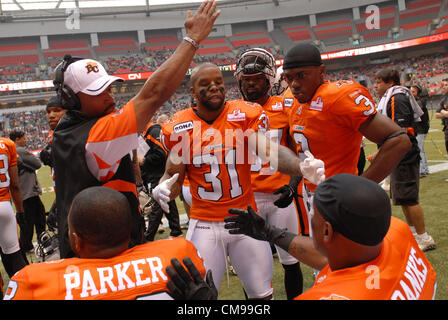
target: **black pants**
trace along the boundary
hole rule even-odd
[[[46,218],[45,215],[45,208],[39,196],[34,196],[23,201],[24,213],[25,220],[23,224],[20,229],[20,240],[19,240],[21,249],[25,251],[25,252],[33,249],[32,239],[33,239],[34,230],[35,228],[37,238],[45,229]]]
[[[363,147],[361,147],[360,153],[357,166],[358,170],[358,175],[361,175],[364,171],[365,165],[366,163],[365,152]]]
[[[445,139],[445,145],[447,153],[448,155],[448,128],[444,131]]]
[[[145,237],[147,241],[153,241],[156,233],[161,222],[164,212],[158,203],[155,203],[151,211],[148,216],[148,226]],[[167,219],[171,230],[170,235],[174,237],[178,236],[182,234],[180,223],[179,215],[177,207],[174,199],[168,203],[169,205],[169,213],[165,213]]]

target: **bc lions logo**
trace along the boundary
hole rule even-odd
[[[91,62],[87,63],[86,67],[88,75],[91,71],[92,72],[98,73],[99,71],[98,65],[94,62]]]

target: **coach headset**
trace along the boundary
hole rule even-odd
[[[75,62],[84,58],[77,57],[73,57],[67,53],[64,57],[62,62],[55,71],[55,77],[53,82],[55,89],[57,93],[57,96],[62,108],[69,110],[81,110],[81,103],[78,97],[71,88],[64,84],[64,74],[67,69],[69,65]]]

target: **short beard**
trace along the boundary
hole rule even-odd
[[[225,99],[223,99],[221,103],[219,105],[217,104],[213,104],[206,100],[201,102],[203,103],[202,104],[207,110],[212,111],[216,111],[220,109],[224,104],[225,103]]]
[[[250,101],[256,101],[263,97],[264,95],[264,93],[256,91],[257,92],[253,92],[247,93],[245,95],[247,100]]]

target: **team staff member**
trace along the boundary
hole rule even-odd
[[[47,138],[47,144],[40,153],[39,157],[41,161],[44,165],[50,166],[51,170],[51,176],[53,183],[54,190],[56,188],[55,183],[54,167],[52,158],[51,153],[53,138],[53,134],[56,127],[60,120],[65,114],[67,111],[66,109],[62,108],[59,100],[57,96],[52,96],[49,100],[46,107],[46,118],[50,128],[49,134]],[[47,215],[47,224],[52,227],[56,227],[56,201],[54,201],[52,206]]]
[[[22,194],[19,185],[19,180],[17,162],[18,157],[15,144],[11,139],[0,137],[0,165],[1,163],[0,173],[0,246],[2,253],[1,258],[2,262],[9,277],[11,277],[27,264],[20,249],[17,228],[16,217],[18,221],[24,220],[24,210],[22,202]],[[15,217],[11,202],[11,197],[14,203],[16,211]]]
[[[37,178],[36,172],[42,165],[39,159],[26,149],[27,137],[26,133],[17,129],[10,132],[10,139],[16,143],[18,157],[19,183],[22,195],[24,212],[24,221],[19,223],[20,229],[20,241],[21,247],[24,252],[27,252],[34,249],[32,241],[33,239],[34,229],[35,229],[38,240],[41,233],[45,231],[45,208],[40,198],[42,190]]]
[[[230,257],[231,263],[240,278],[249,299],[268,299],[272,297],[271,283],[273,268],[272,252],[268,243],[255,240],[245,236],[230,236],[223,227],[223,219],[227,216],[230,208],[245,208],[248,203],[256,207],[251,185],[249,154],[257,149],[257,155],[271,155],[264,158],[284,173],[301,175],[304,171],[315,184],[324,179],[322,161],[309,159],[302,164],[292,151],[269,141],[261,131],[268,129],[268,120],[261,106],[239,100],[225,101],[225,87],[222,72],[215,64],[203,63],[194,68],[191,77],[191,93],[197,103],[198,108],[190,108],[179,112],[174,115],[171,123],[163,128],[162,142],[170,152],[165,171],[160,183],[153,192],[154,199],[167,211],[167,201],[177,198],[187,173],[192,197],[189,228],[186,237],[194,243],[204,260],[206,269],[212,271],[215,285],[218,289],[226,267],[226,256]]]
[[[391,205],[387,194],[377,183],[365,178],[349,174],[338,174],[327,179],[316,188],[313,200],[313,212],[311,223],[313,237],[312,243],[305,237],[294,235],[269,225],[251,210],[231,210],[237,216],[226,218],[226,227],[233,233],[242,233],[272,241],[282,246],[302,261],[314,267],[319,267],[323,261],[318,258],[325,256],[328,262],[321,270],[312,288],[295,298],[299,300],[332,300],[403,300],[434,299],[436,287],[436,273],[415,240],[408,226],[399,219],[391,216]],[[321,254],[316,253],[317,249]]]
[[[269,120],[269,129],[265,134],[273,141],[287,147],[288,141],[289,118],[283,106],[282,97],[268,95],[273,86],[276,74],[275,58],[267,51],[260,48],[253,48],[245,51],[239,56],[235,74],[243,100],[252,102],[261,105]],[[259,214],[269,223],[297,234],[298,230],[298,221],[296,205],[292,201],[285,207],[278,203],[283,201],[278,194],[284,191],[289,194],[288,186],[291,177],[274,170],[270,169],[270,164],[263,164],[259,157],[251,167],[251,174],[252,188]],[[284,269],[284,282],[287,298],[292,299],[303,291],[303,278],[299,262],[282,249],[277,247],[279,259]]]
[[[143,132],[154,113],[175,91],[183,80],[200,42],[208,36],[220,12],[216,11],[217,1],[205,0],[194,15],[189,11],[185,22],[186,36],[174,53],[146,82],[140,92],[119,111],[115,111],[115,101],[110,88],[111,83],[119,79],[108,75],[103,66],[95,60],[87,59],[76,60],[67,56],[56,72],[55,85],[64,107],[70,109],[60,122],[54,133],[53,152],[56,181],[56,198],[58,217],[58,232],[61,255],[62,259],[72,256],[68,240],[67,216],[73,197],[80,191],[90,186],[102,185],[123,192],[129,199],[134,220],[130,246],[143,242],[144,222],[140,212],[135,181],[135,174],[129,153],[138,147],[138,133]]]
[[[167,283],[169,279],[165,270],[172,258],[182,260],[188,257],[203,277],[205,273],[203,262],[192,243],[182,238],[150,242],[128,249],[130,238],[132,220],[130,206],[125,196],[113,189],[102,187],[90,187],[82,191],[74,198],[68,218],[70,243],[77,257],[68,259],[29,265],[11,278],[4,300],[92,300],[96,299],[113,300],[146,299],[172,299],[168,292]]]
[[[448,78],[442,81],[442,90],[444,90],[445,94],[445,95],[441,101],[439,107],[436,111],[435,115],[437,119],[441,119],[442,121],[443,129],[445,136],[445,145],[447,153],[448,153]],[[448,182],[448,178],[446,181]]]
[[[383,69],[376,74],[374,89],[379,97],[382,97],[378,108],[404,129],[412,142],[412,148],[399,163],[390,176],[390,194],[394,204],[401,206],[404,215],[411,229],[416,233],[415,237],[420,247],[423,251],[434,249],[436,245],[432,237],[427,234],[425,226],[423,209],[419,203],[419,176],[420,152],[415,135],[416,117],[422,116],[423,112],[407,87],[400,86],[400,76],[399,72],[393,69]],[[375,162],[376,156],[375,153],[372,157],[372,161]]]
[[[324,81],[325,75],[325,70],[319,50],[313,44],[301,43],[289,50],[285,57],[283,67],[283,74],[289,88],[285,94],[284,104],[286,108],[290,108],[290,134],[300,159],[303,159],[306,151],[310,151],[316,158],[324,161],[326,178],[341,173],[357,174],[357,166],[359,158],[362,137],[381,145],[376,161],[361,175],[374,181],[379,182],[389,175],[411,146],[409,139],[402,131],[400,127],[384,115],[378,114],[370,94],[364,86],[350,81],[342,81],[330,82]],[[298,192],[302,194],[305,203],[309,200],[307,188],[314,193],[315,185],[305,180]],[[310,204],[301,206],[307,210],[311,209]]]

